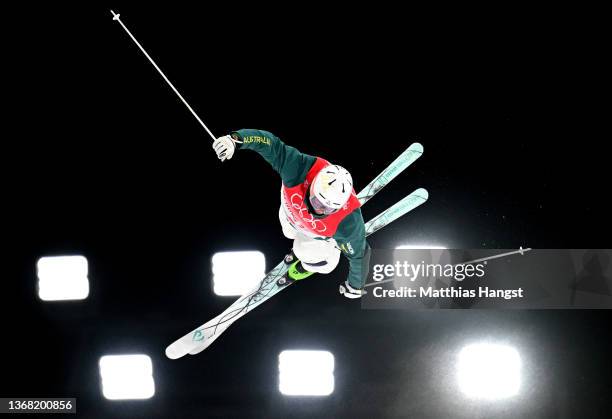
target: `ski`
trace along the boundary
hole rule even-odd
[[[222,313],[198,328],[187,334],[167,347],[166,352],[167,357],[171,359],[177,359],[189,353],[195,355],[208,347],[234,322],[293,283],[289,282],[278,283],[280,279],[284,276],[293,261],[286,258],[267,274],[256,289],[241,297]],[[366,237],[378,231],[389,224],[427,201],[428,193],[425,189],[419,188],[401,200],[366,223]]]
[[[421,205],[428,200],[429,195],[427,190],[423,188],[419,188],[367,222],[365,226],[366,230],[366,237],[376,232],[417,207]]]
[[[194,355],[204,350],[215,340],[234,322],[245,314],[287,287],[292,282],[280,284],[277,283],[286,273],[292,261],[283,260],[265,276],[256,288],[238,299],[223,312],[203,325],[187,334],[170,345],[166,349],[166,356],[171,359],[177,359],[189,353]],[[357,196],[362,206],[392,180],[421,156],[423,152],[423,146],[418,143],[413,143],[362,190]],[[366,236],[374,233],[401,216],[425,202],[428,197],[427,191],[421,188],[413,192],[385,211],[375,217],[366,224]]]
[[[370,199],[390,182],[398,175],[418,159],[423,154],[424,150],[423,146],[419,143],[413,143],[399,156],[377,176],[357,195],[357,197],[362,205]]]

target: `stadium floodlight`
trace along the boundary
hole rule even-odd
[[[215,253],[212,258],[212,265],[214,289],[215,294],[221,296],[237,296],[245,294],[253,289],[265,275],[265,256],[260,251],[235,251],[231,252],[223,252]]]
[[[53,257],[43,257],[38,260],[37,265],[38,287],[38,295],[41,300],[46,301],[81,300],[87,298],[89,294],[88,265],[87,259],[83,256],[57,256]]]
[[[466,396],[472,398],[493,400],[507,398],[518,394],[521,382],[521,359],[516,349],[505,345],[485,343],[479,343],[466,346],[459,353],[457,370],[459,387]]]
[[[144,399],[151,398],[155,393],[155,385],[153,375],[153,368],[151,359],[148,355],[137,354],[133,355],[107,355],[100,358],[99,365],[101,379],[102,391],[105,398],[111,400]]]
[[[333,354],[327,351],[297,350],[284,350],[279,355],[279,390],[282,394],[290,396],[328,396],[334,391],[334,358]]]

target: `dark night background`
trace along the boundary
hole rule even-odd
[[[111,16],[107,8],[18,11],[20,29],[5,38],[9,77],[4,80],[13,112],[9,114],[2,149],[5,260],[0,397],[78,397],[79,418],[216,417],[480,417],[583,418],[610,417],[610,312],[606,311],[361,311],[359,303],[339,297],[337,287],[346,275],[346,261],[331,275],[316,277],[274,298],[235,324],[210,349],[197,356],[170,362],[162,353],[167,344],[222,311],[234,299],[213,294],[209,259],[218,250],[261,249],[270,268],[290,249],[277,221],[280,179],[256,153],[238,152],[231,161],[221,164],[212,151],[209,138]],[[322,156],[351,170],[358,191],[414,140],[423,143],[426,154],[365,207],[363,216],[370,218],[419,186],[429,189],[430,201],[369,239],[373,248],[392,248],[400,244],[434,244],[457,248],[609,248],[609,159],[603,145],[610,133],[600,129],[605,112],[597,104],[602,67],[593,45],[576,38],[575,27],[542,28],[535,18],[505,25],[494,18],[483,24],[415,26],[417,18],[362,10],[351,13],[280,10],[288,18],[170,6],[160,7],[115,7],[121,18],[217,136],[244,127],[267,129],[306,153]],[[453,355],[462,344],[485,337],[500,338],[517,346],[527,366],[526,384],[519,399],[496,403],[469,404],[451,390]],[[287,398],[277,390],[277,354],[291,348],[329,349],[336,357],[336,391],[328,398]],[[99,385],[98,358],[111,353],[146,353],[153,359],[157,393],[151,400],[118,402],[104,400]],[[45,303],[36,298],[36,260],[43,255],[83,254],[89,259],[90,297],[79,302]],[[596,37],[594,28],[580,34]]]

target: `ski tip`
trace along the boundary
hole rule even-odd
[[[411,194],[417,196],[423,199],[423,200],[427,200],[429,198],[429,194],[427,190],[424,188],[420,188],[416,190]]]
[[[415,142],[410,145],[409,148],[410,151],[413,152],[423,153],[424,149],[423,145],[421,143]]]
[[[170,359],[176,359],[180,358],[186,354],[178,348],[173,344],[167,347],[165,351],[165,355]]]

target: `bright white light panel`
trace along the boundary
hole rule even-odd
[[[155,385],[153,375],[153,366],[150,356],[139,354],[133,355],[111,355],[103,356],[99,362],[102,390],[104,397],[110,400],[147,399],[152,397],[155,393]]]
[[[212,259],[213,280],[214,284],[214,291],[216,295],[225,296],[240,296],[250,291],[255,288],[265,275],[265,256],[260,251],[237,251],[235,252],[223,252],[215,253]]]
[[[289,396],[329,396],[334,390],[334,358],[333,354],[327,351],[297,350],[284,350],[279,355],[279,391],[283,394]]]
[[[521,359],[516,349],[505,345],[481,343],[467,346],[460,351],[458,359],[458,383],[461,390],[465,395],[471,398],[487,399],[491,400],[507,398],[518,394],[521,381]]]
[[[38,294],[40,299],[46,301],[79,300],[87,298],[89,294],[88,265],[87,259],[82,256],[58,256],[54,257],[43,257],[38,260],[37,265],[38,287]]]

